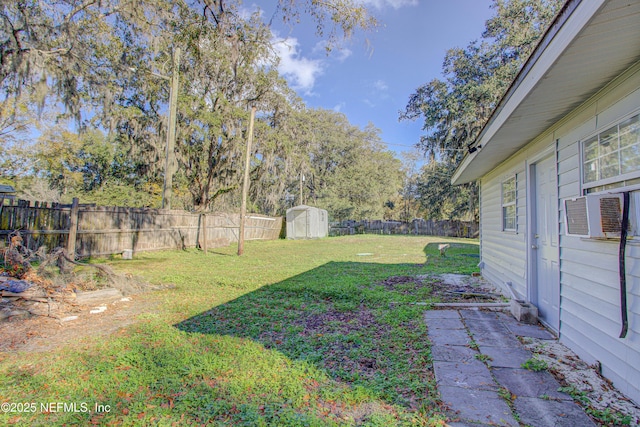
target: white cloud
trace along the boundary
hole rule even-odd
[[[363,103],[367,105],[367,106],[371,108],[375,108],[377,105],[376,103],[367,98],[365,98],[364,100],[363,98]]]
[[[322,40],[317,42],[312,51],[314,54],[323,55],[327,55],[334,56],[339,62],[343,62],[352,55],[353,52],[350,49],[341,47],[332,47],[329,51],[327,48],[328,43],[326,40]]]
[[[373,87],[379,91],[384,91],[388,90],[388,85],[382,80],[378,80],[373,83]]]
[[[346,103],[344,102],[339,102],[341,103],[337,104],[333,107],[333,111],[337,112],[339,113],[346,105]]]
[[[418,5],[418,0],[361,0],[362,3],[366,5],[370,5],[378,9],[383,9],[387,6],[390,6],[395,9],[398,9],[405,6],[414,6]]]
[[[240,17],[244,20],[250,20],[254,13],[258,13],[258,16],[262,18],[264,15],[264,10],[258,5],[254,3],[249,6],[246,6],[242,5],[239,9],[239,13]]]
[[[322,61],[302,57],[298,48],[299,44],[297,39],[289,37],[285,39],[281,38],[274,38],[273,45],[280,60],[278,67],[278,71],[286,78],[294,89],[303,91],[307,94],[310,94],[315,84],[315,80],[322,72]]]

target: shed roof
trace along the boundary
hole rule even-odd
[[[16,190],[12,187],[13,186],[0,184],[0,194],[12,194],[16,192]]]
[[[456,170],[452,179],[453,184],[461,184],[478,179],[507,159],[576,108],[594,95],[608,83],[640,60],[640,2],[624,0],[568,0],[495,109],[490,118]]]

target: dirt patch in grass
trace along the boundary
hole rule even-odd
[[[433,295],[441,300],[441,302],[458,303],[481,303],[504,302],[500,293],[487,283],[481,277],[465,276],[459,281],[453,283],[443,280],[441,276],[436,276],[433,280],[431,286],[433,290]]]
[[[387,325],[380,323],[372,311],[364,306],[359,306],[356,310],[347,312],[338,311],[333,307],[322,313],[312,314],[297,322],[302,329],[301,335],[322,342],[330,343],[323,352],[323,365],[330,370],[339,370],[345,378],[372,378],[376,375],[383,374],[387,371],[379,360],[379,349],[374,349],[363,351],[363,347],[369,348],[369,341],[391,333],[391,328]],[[372,337],[366,335],[376,334]]]
[[[63,321],[49,317],[36,316],[0,321],[0,334],[3,338],[0,342],[0,352],[16,351],[37,352],[49,351],[62,346],[76,344],[85,338],[106,336],[134,323],[140,314],[152,312],[157,304],[144,296],[138,295],[129,297],[124,301],[118,301],[106,304],[107,308],[104,312],[93,314],[89,313],[93,307],[79,306],[71,312],[65,313],[69,316],[77,316],[75,320]]]
[[[501,294],[491,285],[480,277],[467,275],[453,274],[441,274],[443,275],[392,276],[377,283],[382,286],[387,290],[405,295],[419,296],[428,293],[433,300],[437,300],[444,303],[474,303],[503,302]]]
[[[384,286],[388,290],[399,292],[403,294],[408,295],[415,293],[417,288],[426,288],[431,287],[431,283],[426,280],[421,279],[415,276],[393,276],[379,282],[378,284]]]

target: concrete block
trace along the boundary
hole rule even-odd
[[[528,303],[521,303],[517,301],[512,299],[510,305],[512,315],[520,322],[531,324],[538,324],[538,311],[537,307],[532,304]]]

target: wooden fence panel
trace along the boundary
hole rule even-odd
[[[454,221],[415,220],[411,222],[372,220],[367,220],[359,221],[349,220],[330,224],[330,236],[348,235],[357,234],[370,234],[421,235],[451,237],[477,237],[479,226],[478,222]]]
[[[126,249],[135,252],[196,247],[213,247],[226,246],[238,240],[239,226],[239,214],[213,213],[206,213],[206,230],[202,225],[203,214],[194,213],[178,210],[166,210],[139,208],[111,207],[80,205],[77,214],[77,226],[75,244],[75,253],[79,256],[102,256],[121,253]],[[9,235],[16,230],[20,231],[26,246],[35,251],[43,245],[50,249],[61,246],[66,247],[71,222],[70,207],[56,204],[36,203],[32,205],[27,201],[14,201],[7,200],[2,207],[0,218],[0,239],[7,241]],[[270,240],[279,238],[283,218],[251,214],[246,217],[245,239],[250,240]]]

